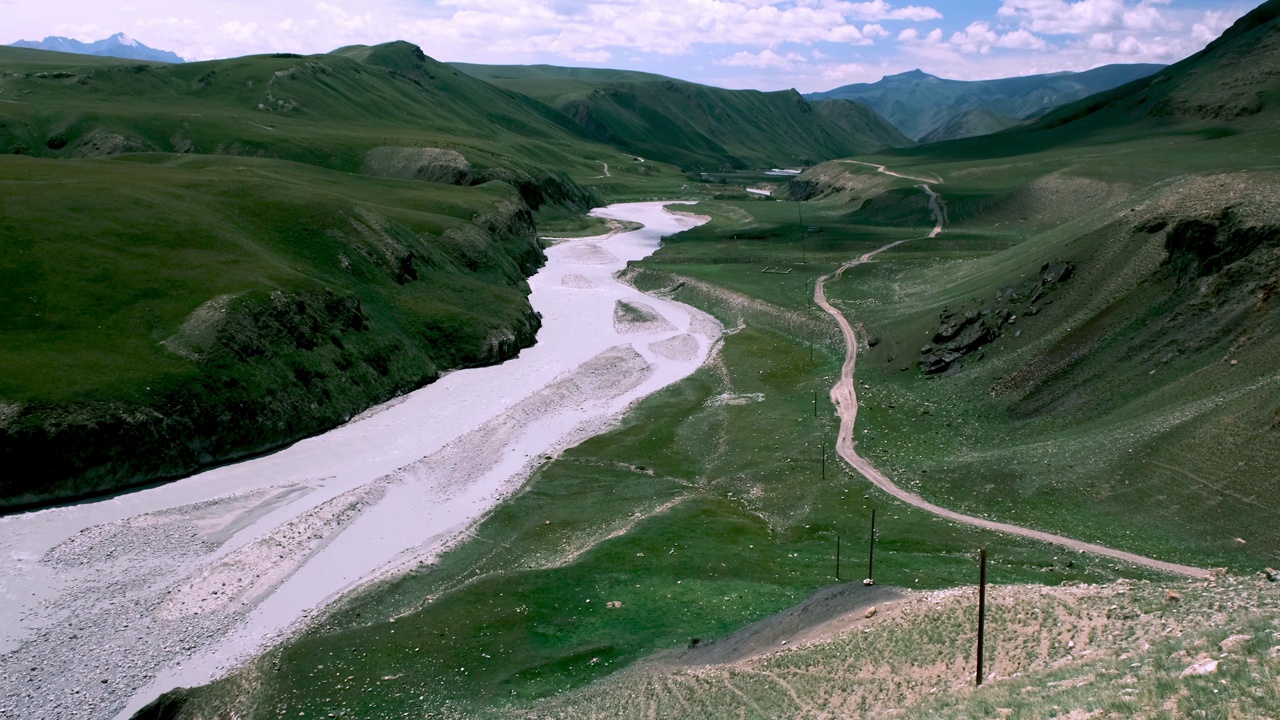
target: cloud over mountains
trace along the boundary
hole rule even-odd
[[[123,7],[73,0],[54,18],[41,0],[1,0],[8,16],[0,43],[53,34],[90,40],[123,30],[147,43],[195,60],[265,52],[323,52],[343,45],[407,39],[440,59],[495,63],[545,63],[603,65],[648,70],[725,86],[814,90],[918,67],[938,75],[963,79],[1080,69],[1113,62],[1172,62],[1198,49],[1251,7],[1249,3],[1197,0],[1002,0],[995,10],[962,0],[851,1],[843,0],[387,0],[284,0],[272,3],[241,0],[176,5],[158,0],[132,0]]]

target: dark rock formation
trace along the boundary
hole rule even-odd
[[[1043,265],[1037,277],[1021,286],[1009,286],[998,291],[992,301],[979,308],[970,308],[960,311],[945,310],[941,315],[939,328],[932,338],[933,344],[924,346],[918,364],[922,372],[929,375],[942,373],[957,367],[961,360],[996,340],[1011,326],[1015,324],[1019,315],[1034,316],[1039,311],[1034,303],[1039,303],[1058,285],[1070,279],[1074,271],[1074,265],[1068,261],[1053,261]]]

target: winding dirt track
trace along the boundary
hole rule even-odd
[[[849,320],[826,299],[825,286],[828,280],[839,280],[847,269],[871,262],[875,256],[910,240],[899,240],[846,263],[834,272],[819,278],[815,287],[815,301],[840,324],[846,348],[846,355],[839,380],[829,393],[840,421],[836,452],[855,470],[876,486],[901,501],[949,520],[1066,547],[1072,550],[1104,556],[1165,572],[1203,579],[1211,576],[1211,572],[1206,569],[1166,562],[1111,548],[1019,526],[964,514],[935,505],[897,485],[857,453],[854,432],[858,403],[854,378],[857,356],[858,338]],[[942,231],[943,217],[937,196],[928,185],[919,185],[928,195],[938,223],[928,237],[934,237]],[[882,173],[914,180],[922,178],[909,178],[868,163],[857,163],[876,167]]]

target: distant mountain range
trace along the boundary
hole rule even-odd
[[[33,41],[21,40],[11,45],[15,47],[46,50],[68,53],[171,63],[185,63],[183,58],[172,52],[151,48],[135,40],[124,33],[118,33],[105,39],[87,43],[66,37],[50,36],[41,41]]]
[[[641,72],[547,66],[497,66],[451,63],[455,69],[509,91],[522,94],[562,112],[594,138],[645,158],[672,163],[686,170],[710,170],[807,166],[826,159],[915,144],[866,105],[841,100],[823,103],[808,102],[794,90],[767,92],[723,89]]]
[[[1109,65],[1078,73],[1067,72],[981,81],[963,81],[943,79],[917,70],[885,77],[876,83],[847,85],[830,91],[805,95],[809,100],[842,99],[864,102],[909,137],[923,141],[958,138],[1003,129],[997,126],[1037,117],[1054,108],[1153,74],[1165,66],[1150,64]],[[975,109],[986,113],[951,122]],[[947,129],[930,138],[930,134],[950,124]]]

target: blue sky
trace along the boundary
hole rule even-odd
[[[724,87],[816,91],[918,68],[944,78],[977,79],[1089,68],[1116,62],[1173,62],[1196,52],[1255,3],[1200,0],[785,0],[411,0],[227,0],[175,3],[170,0],[127,0],[122,4],[92,0],[64,0],[54,14],[45,0],[0,0],[0,44],[58,34],[91,41],[122,31],[144,43],[197,60],[264,52],[320,53],[343,45],[409,39],[437,59],[487,63],[538,63],[645,70]]]

